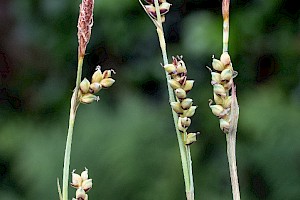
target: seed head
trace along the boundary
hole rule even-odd
[[[84,78],[80,84],[80,89],[83,94],[84,94],[88,93],[90,85],[90,81],[89,83],[88,79]]]
[[[228,53],[229,52],[223,52],[220,58],[220,60],[225,66],[230,65],[231,61],[230,57]]]
[[[170,104],[173,110],[178,114],[182,114],[183,112],[183,110],[181,106],[180,102],[171,102]]]
[[[219,60],[214,58],[213,59],[212,65],[215,70],[219,71],[223,71],[224,67],[223,63]]]
[[[197,141],[196,136],[200,134],[200,132],[196,132],[198,133],[189,133],[187,134],[186,143],[185,141],[186,145],[190,145],[195,142]]]

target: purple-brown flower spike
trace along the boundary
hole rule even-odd
[[[80,5],[80,10],[78,22],[78,42],[79,44],[78,49],[78,53],[79,57],[83,58],[84,57],[87,45],[90,39],[92,26],[93,26],[93,14],[94,4],[94,0],[82,0],[82,2]]]
[[[229,18],[229,8],[230,0],[223,0],[222,5],[222,14],[224,19]]]
[[[229,8],[230,0],[223,0],[222,5],[223,24],[223,52],[227,52],[228,50],[229,31]]]

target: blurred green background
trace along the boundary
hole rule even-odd
[[[93,188],[89,193],[90,199],[163,200],[180,200],[185,199],[183,178],[178,148],[167,95],[164,73],[160,65],[162,61],[155,28],[136,0],[95,0],[94,25],[84,64],[83,76],[90,78],[96,66],[101,65],[103,70],[113,68],[117,73],[114,77],[117,81],[111,88],[100,92],[101,102],[80,106],[76,121],[72,148],[71,169],[77,169],[80,173],[86,166],[94,182]],[[0,199],[12,200],[43,199],[58,199],[56,181],[57,176],[61,179],[71,93],[75,83],[77,60],[77,25],[79,0],[0,0],[0,194]],[[236,80],[240,112],[237,142],[237,158],[239,179],[242,199],[252,199],[293,200],[300,199],[300,61],[300,9],[293,0],[241,0],[231,2],[229,49],[234,67],[240,73]],[[197,142],[192,147],[196,200],[231,199],[231,192],[224,134],[219,130],[218,119],[212,115],[208,106],[208,99],[213,97],[209,71],[204,67],[211,64],[211,55],[219,57],[222,50],[222,31],[221,0],[169,0],[173,5],[166,19],[165,30],[169,58],[173,55],[183,55],[189,71],[188,78],[196,80],[193,90],[189,93],[198,107],[190,130],[202,132]],[[75,190],[70,188],[70,197],[74,196]]]

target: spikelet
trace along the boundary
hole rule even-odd
[[[177,101],[170,103],[173,111],[177,113],[178,117],[178,121],[177,126],[179,131],[183,134],[183,138],[185,138],[185,145],[189,145],[196,141],[196,135],[199,134],[191,133],[187,133],[187,130],[191,124],[191,118],[195,113],[197,106],[193,106],[193,99],[187,97],[188,92],[193,88],[194,80],[187,80],[187,69],[185,64],[183,60],[182,61],[182,56],[173,57],[173,62],[164,66],[163,67],[165,71],[169,74],[171,78],[168,82],[170,86],[174,91]]]
[[[93,182],[92,184],[92,179],[89,179],[88,174],[88,170],[86,167],[85,169],[81,174],[81,175],[75,173],[75,170],[73,170],[72,175],[72,179],[71,186],[75,188],[76,188],[76,198],[74,198],[72,199],[79,200],[88,200],[88,196],[86,193],[92,188]]]
[[[93,94],[100,92],[99,91],[103,88],[107,88],[110,87],[114,84],[115,80],[111,78],[112,74],[115,74],[114,70],[105,70],[102,74],[101,67],[97,66],[92,78],[91,83],[88,79],[84,78],[82,82],[80,84],[80,89],[78,93],[78,97],[80,102],[84,104],[89,104],[95,101],[99,101],[101,99],[97,96]]]
[[[230,57],[228,52],[224,52],[221,56],[219,60],[213,57],[213,61],[212,63],[213,69],[209,69],[211,73],[211,77],[212,79],[211,83],[213,86],[213,93],[215,105],[212,105],[213,101],[209,99],[209,105],[211,109],[213,114],[217,116],[220,120],[220,128],[224,133],[228,133],[230,124],[230,114],[231,109],[232,97],[231,93],[233,84],[233,78],[238,74],[233,69]]]

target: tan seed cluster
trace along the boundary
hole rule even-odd
[[[86,167],[85,169],[81,174],[81,175],[75,173],[75,170],[73,170],[72,175],[72,181],[71,186],[77,189],[76,192],[76,198],[71,199],[74,200],[88,200],[88,195],[86,194],[92,187],[92,179],[89,179],[88,176],[88,170]]]
[[[102,74],[101,67],[97,66],[92,78],[91,83],[88,79],[84,78],[82,82],[80,84],[80,90],[78,94],[78,97],[81,103],[88,104],[93,102],[94,101],[99,101],[100,97],[94,94],[97,93],[103,88],[107,88],[111,86],[112,86],[115,81],[111,76],[111,75],[115,73],[114,70],[105,70]]]
[[[230,57],[228,53],[224,52],[221,56],[219,60],[213,57],[212,65],[213,69],[208,68],[211,72],[211,83],[213,86],[213,93],[215,105],[213,105],[213,101],[209,99],[209,105],[211,109],[213,114],[217,116],[220,120],[220,128],[224,133],[228,133],[230,126],[230,111],[231,107],[232,97],[230,93],[233,83],[233,79],[238,74],[233,69]]]
[[[170,103],[172,108],[178,115],[178,125],[177,123],[178,128],[184,135],[186,145],[189,145],[196,141],[196,136],[200,133],[187,133],[187,130],[191,124],[191,118],[195,113],[197,106],[193,106],[193,99],[187,97],[187,93],[193,88],[194,80],[187,80],[187,69],[185,64],[183,60],[182,61],[182,56],[173,57],[173,64],[168,64],[164,66],[165,71],[169,74],[171,78],[168,82],[174,91],[177,101]]]

